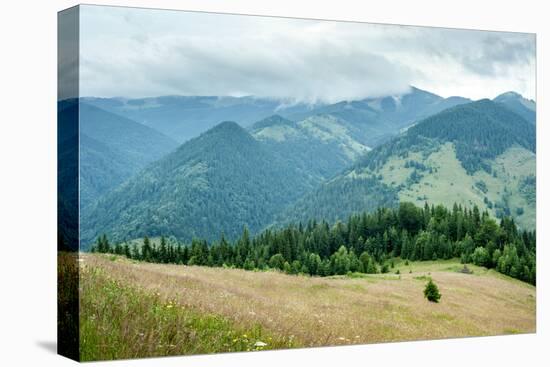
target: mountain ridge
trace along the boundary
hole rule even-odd
[[[88,205],[103,194],[116,187],[148,164],[163,156],[178,145],[175,141],[151,128],[131,120],[90,105],[80,102],[78,107],[80,162],[81,167],[79,179],[81,190],[81,207],[85,210]]]
[[[82,220],[83,226],[82,234],[83,242],[87,247],[100,234],[107,232],[116,240],[126,240],[147,235],[172,235],[180,239],[188,241],[195,237],[211,239],[217,238],[223,232],[229,238],[234,238],[240,234],[244,226],[248,226],[252,232],[263,228],[265,224],[271,221],[273,213],[310,189],[310,180],[296,170],[285,166],[273,153],[235,122],[224,122],[197,137],[183,144],[173,152],[149,166],[95,203]]]
[[[320,219],[316,214],[323,213],[330,203],[340,202],[333,213],[327,213],[332,220],[344,219],[355,211],[355,202],[363,196],[371,196],[375,200],[374,207],[384,204],[395,203],[399,200],[412,201],[419,205],[425,203],[451,205],[455,202],[478,206],[491,212],[495,217],[511,213],[526,228],[534,227],[534,205],[528,194],[534,192],[535,134],[534,126],[520,116],[497,103],[487,100],[482,100],[451,108],[422,120],[396,138],[375,148],[342,173],[288,207],[280,217],[306,221],[313,218]],[[367,180],[372,189],[366,189],[361,180]],[[384,195],[371,195],[372,192],[384,192]],[[340,193],[339,201],[334,198],[335,193]],[[345,191],[356,193],[346,196]]]

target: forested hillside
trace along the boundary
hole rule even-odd
[[[324,276],[357,272],[364,273],[390,272],[392,257],[412,260],[433,260],[459,257],[463,263],[471,263],[490,268],[532,284],[536,284],[536,237],[534,232],[518,230],[512,218],[506,217],[498,223],[486,212],[481,213],[477,207],[465,208],[455,204],[451,210],[440,205],[421,208],[409,203],[401,203],[397,209],[379,208],[372,213],[363,213],[350,216],[347,221],[330,224],[325,221],[310,221],[306,223],[293,223],[283,228],[275,230],[269,229],[253,237],[245,226],[239,239],[229,242],[222,233],[218,241],[209,242],[195,238],[190,244],[168,243],[163,236],[158,245],[152,245],[149,238],[145,237],[141,245],[123,243],[111,244],[107,236],[100,236],[91,251],[110,252],[141,260],[154,262],[214,266],[233,266],[250,270],[272,268],[279,269],[291,274],[299,273]]]
[[[532,100],[527,99],[517,93],[513,92],[506,92],[496,97],[493,101],[501,104],[521,116],[526,120],[535,124],[536,122],[536,103]]]
[[[223,122],[214,128],[182,145],[173,153],[156,162],[96,202],[82,220],[82,239],[84,244],[92,242],[99,233],[108,232],[117,240],[130,239],[146,235],[169,234],[183,240],[189,240],[194,237],[213,239],[223,232],[230,238],[237,236],[245,224],[253,231],[258,231],[273,220],[273,214],[312,188],[314,181],[294,167],[286,165],[268,149],[235,122]]]
[[[330,178],[347,167],[370,149],[365,143],[362,132],[345,121],[341,120],[329,115],[315,115],[297,123],[277,115],[275,115],[255,123],[250,129],[252,135],[282,159],[288,167],[293,167],[311,176],[320,182]]]
[[[402,129],[411,125],[420,118],[460,104],[466,103],[471,101],[460,97],[443,98],[436,95],[413,87],[410,92],[400,96],[373,98],[357,101],[345,101],[291,114],[286,111],[288,118],[277,115],[271,116],[252,125],[250,130],[255,137],[268,145],[291,164],[322,180],[329,179],[349,166],[373,147],[378,145],[394,136]]]
[[[357,138],[360,142],[371,147],[376,146],[396,135],[400,130],[409,126],[419,120],[448,108],[461,104],[472,102],[467,98],[457,97],[443,98],[434,94],[411,86],[410,92],[401,95],[372,98],[356,101],[344,101],[325,106],[321,106],[313,110],[289,115],[291,119],[298,121],[317,115],[328,115],[346,122],[351,127],[358,132]]]
[[[371,195],[377,199],[374,205],[384,202],[393,195],[400,200],[412,201],[421,206],[424,202],[451,205],[455,202],[468,206],[476,205],[498,217],[512,215],[523,228],[535,228],[535,207],[533,198],[535,165],[535,129],[533,125],[508,109],[488,100],[475,102],[454,107],[420,121],[399,137],[377,147],[363,157],[350,169],[323,185],[315,192],[299,200],[293,207],[289,207],[281,218],[283,223],[285,217],[294,220],[321,219],[326,212],[324,208],[333,207],[329,219],[344,219],[357,210],[356,204],[361,196],[358,192],[371,193],[364,183],[368,181],[373,193],[383,191],[386,195]],[[332,206],[337,201],[340,205]]]
[[[131,177],[148,164],[160,158],[176,148],[177,142],[148,127],[90,105],[79,102],[80,166],[80,205],[84,209],[92,202]]]

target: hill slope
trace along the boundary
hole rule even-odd
[[[475,204],[497,216],[511,214],[523,228],[532,229],[535,224],[535,129],[533,125],[508,109],[488,100],[482,100],[447,109],[416,124],[399,137],[374,149],[350,169],[323,185],[315,192],[299,200],[282,214],[279,219],[305,220],[309,218],[319,218],[320,214],[327,213],[331,219],[344,219],[353,212],[401,200],[412,201],[420,205],[426,202],[451,206],[456,202],[469,206]],[[371,207],[357,208],[357,201],[364,201]]]
[[[80,131],[80,193],[81,207],[85,208],[92,202],[136,173],[148,164],[175,149],[177,145],[175,141],[148,127],[82,102],[79,105]]]
[[[371,147],[378,145],[396,135],[400,130],[409,126],[419,120],[448,108],[458,105],[471,102],[467,98],[457,97],[443,98],[434,94],[411,86],[410,92],[401,95],[376,98],[369,98],[357,101],[344,101],[334,104],[319,107],[311,111],[307,111],[290,115],[291,119],[298,121],[317,115],[327,115],[346,122],[348,126],[357,132],[356,137],[361,143]]]
[[[253,232],[260,229],[273,219],[273,214],[311,188],[312,182],[297,169],[285,166],[281,160],[237,124],[233,122],[224,122],[179,147],[176,151],[149,166],[133,178],[99,200],[83,218],[82,238],[84,244],[88,244],[100,234],[107,233],[117,241],[144,236],[171,235],[183,240],[191,240],[194,236],[211,240],[219,238],[222,231],[231,239],[241,233],[245,224]]]
[[[165,317],[163,323],[147,322],[149,313],[143,311],[151,296],[157,295],[159,303],[170,304],[170,308],[157,307],[161,315],[170,315],[183,307],[188,314],[200,313],[236,321],[239,328],[251,328],[259,325],[264,334],[240,334],[240,342],[252,345],[258,341],[266,341],[269,348],[282,348],[280,340],[292,340],[287,346],[306,347],[505,334],[536,332],[536,288],[481,267],[469,266],[475,274],[465,274],[458,272],[462,267],[458,260],[434,262],[410,262],[408,266],[401,262],[395,264],[401,275],[389,274],[368,275],[363,278],[334,277],[326,278],[286,275],[278,272],[255,272],[231,269],[132,262],[120,257],[113,260],[97,254],[86,254],[82,256],[87,266],[82,275],[84,284],[83,301],[85,308],[81,316],[88,332],[95,332],[98,337],[90,340],[103,340],[123,329],[111,327],[113,322],[118,323],[130,314],[134,316],[127,325],[129,332],[113,338],[120,345],[112,346],[107,343],[97,347],[94,358],[126,358],[137,354],[144,357],[166,353],[165,343],[153,343],[152,350],[150,340],[159,340],[169,330],[188,328],[189,323],[182,323],[180,318]],[[428,275],[434,279],[443,295],[439,304],[428,302],[422,295]],[[140,289],[149,294],[133,298],[139,302],[122,303],[112,295],[119,293],[126,299],[129,290]],[[140,332],[146,334],[147,348],[135,348],[136,339],[127,337]],[[202,352],[211,334],[198,331],[197,338],[198,352]],[[97,299],[113,300],[112,312],[101,312]],[[119,292],[112,292],[113,287],[89,287],[94,284],[104,285],[105,281],[97,278],[107,275]],[[179,349],[169,349],[171,353],[191,353],[185,343],[177,343]],[[225,348],[210,351],[234,351],[235,347],[229,342]],[[210,345],[220,347],[218,332]],[[192,323],[206,328],[214,323]],[[266,334],[273,336],[273,341],[262,339]]]
[[[517,93],[513,92],[506,92],[496,97],[493,101],[502,104],[528,121],[534,123],[536,122],[536,105],[534,101],[527,99],[523,97]]]
[[[293,122],[278,115],[274,115],[256,123],[250,129],[252,135],[282,159],[288,167],[293,167],[310,176],[316,181],[321,182],[347,167],[363,154],[371,149],[362,143],[361,132],[347,122],[330,115],[316,115],[298,122]]]
[[[450,107],[466,103],[471,101],[460,97],[443,98],[436,95],[413,87],[410,92],[400,96],[374,98],[357,101],[344,101],[289,115],[291,119],[276,115],[255,123],[250,129],[255,137],[268,145],[291,164],[322,180],[332,177],[350,165],[358,158],[375,146],[395,135],[402,129],[408,127],[421,117],[430,115]]]

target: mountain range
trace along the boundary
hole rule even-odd
[[[249,126],[255,122],[274,114],[279,113],[284,115],[298,113],[314,109],[316,105],[301,103],[291,103],[287,101],[272,99],[249,97],[188,96],[163,96],[157,97],[136,99],[116,98],[97,98],[89,97],[83,98],[84,102],[152,128],[174,139],[180,143],[190,140],[223,121],[236,121],[244,127]]]
[[[157,236],[168,234],[187,240],[197,237],[213,240],[223,232],[231,239],[242,232],[244,226],[248,226],[252,232],[258,231],[273,220],[274,214],[310,190],[312,186],[305,174],[295,167],[288,166],[260,142],[255,139],[244,129],[234,122],[223,122],[213,128],[184,144],[175,151],[156,162],[96,202],[82,219],[82,238],[86,243],[105,231],[116,240],[132,239],[146,235]]]
[[[279,102],[248,97],[162,97],[138,100],[85,98],[81,100],[81,164],[80,168],[82,200],[81,235],[84,250],[99,234],[106,233],[116,241],[148,236],[166,235],[187,241],[196,237],[214,240],[223,234],[230,238],[238,236],[246,225],[253,234],[269,226],[315,218],[328,220],[345,219],[349,214],[382,206],[393,206],[404,200],[419,203],[476,205],[498,217],[510,213],[522,227],[534,228],[535,208],[535,104],[514,93],[506,93],[492,100],[471,101],[460,97],[444,98],[412,87],[408,94],[329,104],[281,106]],[[224,119],[237,121],[214,122],[223,115]],[[194,115],[196,120],[183,130]]]
[[[409,201],[421,206],[426,202],[434,204],[440,203],[449,207],[456,203],[468,207],[476,205],[482,210],[487,210],[495,216],[512,215],[523,228],[535,228],[535,199],[536,137],[534,125],[502,105],[488,100],[481,100],[448,109],[420,121],[400,136],[375,148],[342,173],[322,185],[316,190],[298,201],[279,216],[280,221],[295,221],[313,218],[335,220],[342,220],[358,210],[358,201],[371,193],[368,209],[395,204],[399,201]]]
[[[250,97],[186,96],[167,96],[135,99],[117,98],[102,98],[86,97],[81,100],[86,103],[155,129],[181,143],[199,135],[222,121],[234,121],[247,128],[256,122],[273,115],[279,115],[293,121],[301,121],[311,116],[320,115],[329,115],[356,125],[363,131],[363,141],[369,145],[374,145],[378,142],[389,137],[397,130],[408,125],[416,120],[457,104],[470,102],[470,100],[460,97],[443,98],[432,93],[411,86],[409,92],[399,96],[389,96],[352,101],[344,101],[332,104],[318,102],[313,104],[286,100]]]

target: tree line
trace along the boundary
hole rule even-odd
[[[394,257],[415,261],[460,258],[462,263],[473,263],[536,285],[536,231],[519,230],[512,217],[502,217],[498,223],[487,211],[481,212],[477,206],[466,208],[456,204],[450,210],[442,205],[418,207],[408,202],[403,202],[396,208],[380,208],[375,211],[352,215],[345,221],[338,221],[332,225],[325,221],[310,220],[306,223],[289,224],[281,228],[269,228],[253,237],[244,226],[241,236],[234,241],[228,241],[222,233],[219,239],[210,243],[202,239],[194,239],[189,243],[182,243],[161,237],[159,244],[144,236],[142,245],[125,243],[110,244],[106,235],[100,236],[92,248],[93,252],[120,254],[132,259],[151,262],[241,268],[249,270],[278,269],[290,274],[306,274],[319,276],[340,275],[356,272],[365,273],[388,272]]]

